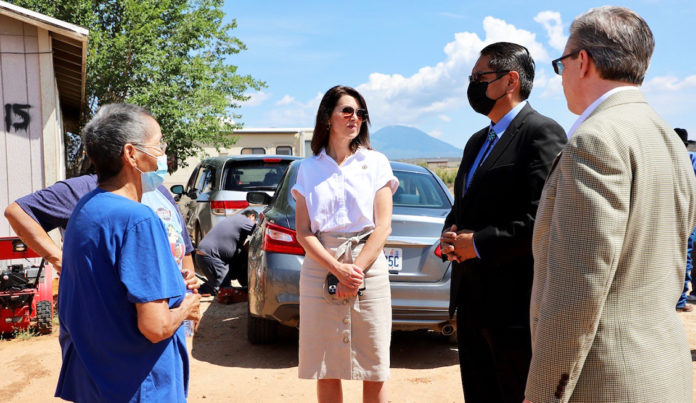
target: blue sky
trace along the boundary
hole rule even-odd
[[[511,41],[527,46],[536,62],[536,76],[530,102],[539,112],[556,119],[567,131],[577,117],[567,110],[559,77],[553,73],[549,62],[561,55],[573,18],[589,9],[606,3],[591,1],[461,1],[438,0],[420,1],[293,1],[225,0],[227,19],[235,18],[239,27],[232,34],[246,44],[247,50],[229,58],[229,63],[239,66],[239,72],[264,81],[269,85],[260,92],[250,92],[251,97],[239,110],[244,127],[313,127],[316,110],[323,93],[332,86],[341,84],[355,87],[365,96],[371,116],[373,132],[385,126],[399,124],[418,128],[439,139],[462,148],[472,133],[488,124],[485,117],[472,111],[466,97],[467,79],[482,47],[492,42]],[[696,137],[696,0],[636,0],[624,5],[633,9],[647,21],[655,36],[656,48],[643,87],[647,99],[671,126],[688,128],[692,140]]]

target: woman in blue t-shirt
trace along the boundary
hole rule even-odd
[[[56,396],[70,401],[111,402],[148,402],[153,401],[182,402],[186,400],[188,380],[188,357],[182,321],[192,319],[196,326],[200,318],[198,293],[186,295],[186,287],[169,248],[165,228],[153,210],[139,203],[143,193],[158,187],[166,170],[165,146],[158,123],[142,108],[124,103],[103,106],[83,130],[83,143],[98,176],[99,187],[82,198],[75,207],[65,233],[63,256],[63,268],[59,291],[60,340],[63,360]]]

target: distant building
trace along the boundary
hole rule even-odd
[[[427,165],[428,168],[432,170],[438,168],[445,168],[447,167],[449,163],[448,159],[429,159],[425,161]]]
[[[88,30],[5,2],[0,0],[0,137],[0,211],[4,211],[7,206],[16,199],[65,178],[65,154],[63,136],[66,131],[78,132],[81,112],[85,102],[85,86]],[[3,216],[0,220],[0,237],[14,235],[8,223]]]
[[[247,128],[233,131],[232,135],[237,137],[237,142],[229,148],[222,148],[218,151],[213,146],[203,145],[204,156],[200,157],[190,157],[186,160],[187,166],[178,169],[165,179],[165,185],[170,186],[176,184],[186,184],[191,174],[202,158],[216,156],[250,154],[285,155],[307,156],[312,154],[310,145],[314,128]]]

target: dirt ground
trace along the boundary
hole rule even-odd
[[[204,297],[203,308],[205,312],[198,332],[189,342],[189,350],[192,358],[189,402],[282,402],[315,401],[315,382],[297,379],[297,330],[284,328],[279,343],[271,346],[253,346],[246,341],[246,303],[223,305]],[[442,336],[425,332],[395,332],[392,339],[391,370],[392,378],[388,383],[392,402],[463,402],[459,377],[456,346],[451,344]],[[0,340],[0,355],[3,359],[0,381],[0,402],[44,402],[61,401],[53,397],[61,363],[60,349],[56,329],[52,335],[35,337],[28,340]],[[688,335],[692,353],[696,361],[696,311],[680,314]],[[344,382],[345,402],[361,402],[361,382]]]

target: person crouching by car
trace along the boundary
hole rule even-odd
[[[246,210],[241,213],[230,216],[219,223],[202,239],[196,253],[195,263],[198,269],[206,275],[208,286],[212,289],[213,293],[217,293],[221,286],[229,286],[232,279],[237,279],[242,286],[247,286],[247,273],[248,257],[245,242],[248,237],[256,227],[257,213],[252,210]]]
[[[385,382],[389,376],[389,352],[391,333],[391,297],[387,262],[382,248],[391,231],[392,195],[398,186],[398,179],[394,176],[387,158],[370,147],[368,127],[369,119],[365,101],[357,91],[350,87],[336,86],[327,91],[319,106],[311,147],[314,155],[302,161],[292,193],[296,201],[296,228],[298,240],[306,252],[300,274],[299,378],[317,379],[318,402],[342,402],[342,379],[363,380],[364,401],[387,402],[387,392]]]
[[[159,125],[144,108],[126,104],[104,105],[83,130],[83,144],[98,176],[98,187],[83,197],[76,205],[65,232],[63,255],[63,266],[58,297],[60,324],[60,341],[63,360],[55,396],[71,401],[118,402],[186,402],[188,379],[188,356],[182,321],[189,319],[197,326],[200,316],[198,294],[186,294],[186,287],[169,247],[166,231],[162,222],[153,210],[139,202],[143,193],[151,190],[159,161],[166,157],[160,146],[162,135]]]

